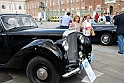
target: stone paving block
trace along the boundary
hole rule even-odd
[[[103,75],[96,79],[93,83],[124,83],[124,81],[123,81],[119,79],[117,79],[108,75],[104,74]]]
[[[98,71],[105,73],[103,74],[105,74],[110,76],[116,79],[119,79],[124,81],[124,70],[120,69],[116,67],[111,66],[107,66],[102,68]],[[119,82],[118,81],[118,83],[119,83]]]
[[[78,78],[75,74],[74,76],[67,78],[62,78],[60,81],[60,83],[84,83],[80,81],[83,79]],[[75,79],[76,79],[76,80],[75,81]]]
[[[3,82],[4,83],[18,83],[14,80],[9,80],[11,81]]]
[[[96,70],[98,70],[102,68],[107,66],[107,64],[102,64],[102,63],[98,61],[93,61],[95,62],[91,63],[91,67]]]

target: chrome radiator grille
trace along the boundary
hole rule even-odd
[[[68,49],[67,54],[69,61],[76,61],[77,59],[78,52],[77,51],[77,37],[76,33],[74,33],[70,34],[67,38],[67,39],[69,46],[69,51]]]

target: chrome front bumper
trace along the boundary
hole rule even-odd
[[[80,68],[77,68],[61,76],[64,78],[70,77],[71,76],[79,72],[80,70]]]

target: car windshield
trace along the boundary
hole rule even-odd
[[[9,29],[18,28],[16,29],[20,28],[24,28],[28,27],[26,28],[31,27],[37,27],[36,23],[33,18],[29,15],[5,15],[7,16],[3,16],[2,19],[6,30],[11,30]]]

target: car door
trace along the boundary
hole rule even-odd
[[[10,45],[9,43],[10,43],[9,39],[10,41],[9,37],[10,36],[8,36],[3,32],[3,28],[1,22],[0,23],[0,65],[3,64],[4,64],[9,61],[9,60],[11,57],[11,55],[10,55],[12,51],[11,52],[10,48],[11,50]]]

